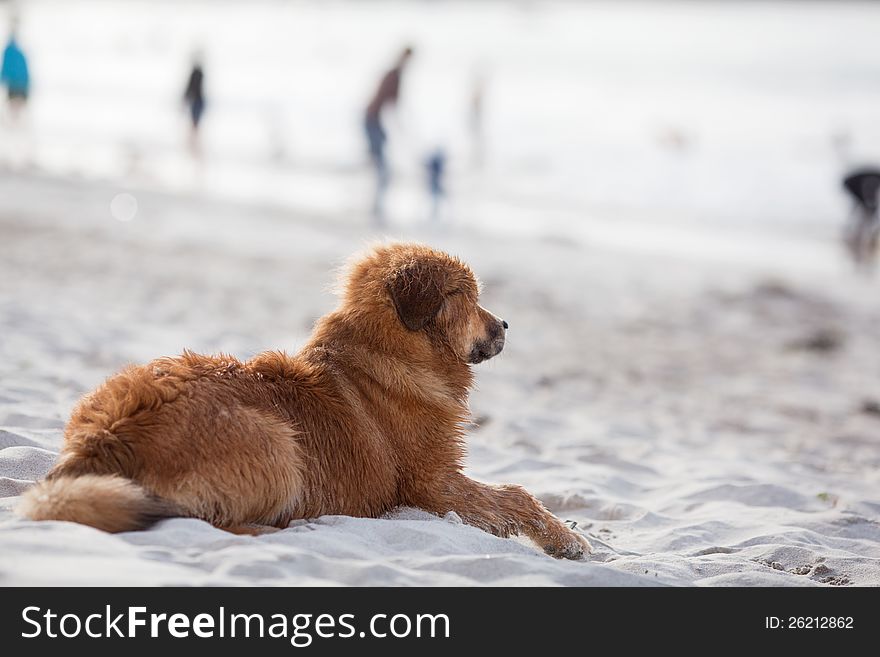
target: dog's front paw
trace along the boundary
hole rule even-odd
[[[559,536],[557,540],[544,544],[543,547],[545,553],[555,558],[576,560],[580,560],[592,552],[592,548],[588,541],[580,535],[570,530],[566,530],[565,534]]]

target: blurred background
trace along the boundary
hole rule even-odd
[[[364,112],[379,83],[406,45],[415,50],[403,73],[397,107],[384,106],[385,154],[391,172],[384,215],[393,225],[419,222],[433,215],[425,163],[434,153],[442,153],[444,197],[439,219],[493,229],[573,235],[591,233],[593,240],[662,239],[675,249],[692,223],[756,227],[795,236],[837,237],[851,206],[839,182],[847,170],[880,160],[880,63],[875,49],[880,6],[869,2],[620,2],[260,0],[256,1],[10,0],[0,3],[0,35],[10,34],[13,23],[31,72],[27,104],[13,121],[7,107],[0,135],[0,165],[5,171],[30,172],[78,180],[97,179],[140,188],[171,190],[323,213],[368,229],[374,184],[363,123]],[[195,60],[203,69],[204,108],[196,152],[182,95]]]

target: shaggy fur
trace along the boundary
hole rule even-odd
[[[113,532],[142,529],[161,517],[183,516],[200,518],[229,531],[253,533],[286,526],[291,520],[333,514],[375,518],[402,504],[441,514],[454,510],[467,523],[502,537],[524,533],[556,557],[578,558],[590,550],[586,540],[568,529],[520,486],[485,486],[462,475],[464,427],[469,420],[467,400],[472,381],[471,365],[496,355],[503,348],[506,324],[478,305],[478,282],[469,268],[458,259],[418,244],[391,244],[375,248],[351,266],[338,309],[318,321],[312,338],[296,356],[267,351],[244,363],[229,356],[204,356],[190,352],[125,369],[80,401],[66,427],[63,453],[45,480],[26,493],[18,512],[34,520],[70,520]]]

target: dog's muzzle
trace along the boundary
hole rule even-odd
[[[471,364],[477,364],[489,359],[497,355],[502,351],[505,344],[505,332],[507,328],[507,323],[501,320],[490,329],[488,339],[476,342],[470,353],[468,361]]]

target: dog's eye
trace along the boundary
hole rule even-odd
[[[456,291],[445,296],[443,300],[439,311],[438,312],[438,317],[446,317],[449,313],[453,313],[460,306],[462,297],[461,293]]]

